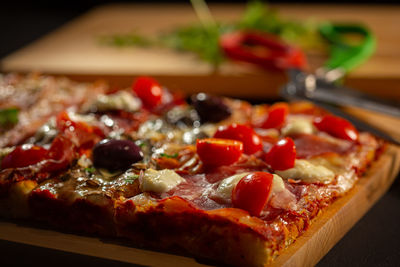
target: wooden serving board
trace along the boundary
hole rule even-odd
[[[391,145],[379,159],[358,182],[350,192],[336,201],[323,212],[300,238],[278,257],[270,267],[277,266],[312,266],[316,264],[368,210],[387,190],[394,180],[400,170],[400,148]],[[35,228],[8,222],[0,221],[0,239],[82,254],[132,263],[148,266],[172,266],[209,266],[198,262],[192,258],[159,252],[134,248],[119,242],[90,237],[86,237]]]
[[[112,47],[99,44],[98,37],[109,33],[126,33],[135,30],[142,34],[151,36],[178,26],[199,21],[190,5],[165,4],[151,5],[136,5],[123,4],[103,6],[93,10],[34,43],[4,58],[0,63],[1,71],[8,72],[12,71],[23,72],[40,71],[44,73],[67,75],[77,80],[92,80],[96,78],[104,78],[120,86],[130,85],[134,76],[146,74],[158,78],[161,83],[173,89],[180,89],[187,92],[204,91],[230,96],[252,98],[276,98],[279,87],[287,81],[283,72],[266,72],[253,67],[236,64],[224,64],[217,73],[210,65],[199,60],[191,53],[179,53],[166,49],[128,47],[124,48]],[[282,16],[299,20],[312,18],[316,21],[329,20],[339,22],[360,22],[370,27],[377,37],[378,44],[376,53],[369,61],[351,73],[345,82],[350,86],[380,96],[400,100],[400,49],[400,32],[397,27],[400,23],[400,6],[306,5],[275,5]],[[231,21],[237,19],[243,12],[245,5],[221,4],[211,6],[212,15],[219,21]],[[312,70],[323,63],[323,55],[311,55],[309,59]]]

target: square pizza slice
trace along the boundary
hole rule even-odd
[[[349,191],[369,166],[385,148],[385,143],[368,133],[358,131],[347,121],[306,102],[283,103],[252,105],[245,101],[199,93],[185,99],[179,94],[171,92],[152,78],[142,77],[137,79],[131,88],[115,90],[102,83],[78,84],[65,79],[34,75],[28,76],[4,75],[0,79],[1,109],[18,109],[18,121],[9,121],[1,125],[0,140],[1,160],[0,183],[0,212],[3,217],[31,220],[62,230],[125,239],[138,246],[186,254],[236,266],[263,266],[269,264],[303,233],[325,208]]]

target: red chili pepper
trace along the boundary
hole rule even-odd
[[[220,46],[226,56],[234,60],[236,60],[254,64],[264,68],[278,70],[285,70],[291,68],[296,68],[303,69],[306,65],[306,57],[302,51],[294,47],[288,45],[278,38],[276,36],[265,33],[253,32],[234,32],[222,36],[220,40]]]

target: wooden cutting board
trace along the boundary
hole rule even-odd
[[[78,80],[92,80],[96,78],[104,78],[120,86],[130,85],[134,76],[144,74],[153,76],[172,89],[178,89],[191,93],[195,91],[206,91],[230,96],[252,98],[275,98],[279,87],[287,80],[282,72],[266,72],[252,67],[235,64],[224,64],[217,73],[211,66],[199,60],[191,53],[178,53],[167,49],[139,48],[118,48],[99,45],[98,36],[111,33],[124,33],[135,30],[146,35],[151,35],[172,29],[175,25],[183,25],[198,21],[190,5],[163,4],[155,5],[132,5],[126,4],[103,6],[95,9],[30,45],[6,57],[0,62],[1,70],[5,72],[13,71],[22,72],[39,71],[50,74],[63,74]],[[400,48],[400,32],[397,27],[400,23],[400,6],[306,5],[274,5],[283,16],[293,19],[306,19],[312,18],[317,21],[328,19],[339,22],[359,22],[367,24],[377,36],[378,44],[376,53],[369,61],[354,71],[348,77],[345,84],[372,94],[400,100]],[[244,5],[211,5],[213,16],[220,21],[231,21],[238,18],[243,13]],[[309,58],[312,69],[318,67],[324,59],[315,54]]]
[[[285,266],[294,266],[299,267],[315,265],[343,236],[387,190],[399,172],[400,166],[400,147],[389,146],[379,160],[373,164],[366,174],[362,177],[351,191],[343,197],[337,200],[320,215],[316,219],[307,231],[281,255],[277,258],[270,267]],[[4,221],[0,221],[0,239],[77,253],[148,266],[166,267],[181,266],[209,266],[187,257],[135,248],[121,242],[90,237],[86,237],[58,232],[51,230],[33,228],[28,226]]]

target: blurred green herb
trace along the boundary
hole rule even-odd
[[[177,158],[178,157],[178,153],[171,154],[161,153],[160,155],[161,157],[170,158]]]
[[[249,4],[241,19],[237,25],[239,29],[251,30],[255,30],[274,34],[279,36],[286,41],[304,48],[312,48],[319,47],[324,41],[320,36],[318,29],[318,24],[310,20],[303,21],[290,20],[282,18],[277,11],[270,8],[260,1],[254,1]]]
[[[91,174],[92,174],[97,170],[93,167],[88,167],[84,169],[85,171]]]
[[[131,184],[133,184],[134,181],[139,178],[139,175],[131,175],[133,176],[129,176],[124,179],[126,183]]]
[[[138,140],[134,143],[137,145],[141,148],[145,147],[146,146],[146,142],[143,140]]]
[[[320,36],[317,29],[318,24],[311,21],[299,21],[284,19],[274,10],[270,8],[264,3],[260,1],[252,1],[247,4],[246,10],[238,21],[224,24],[220,22],[209,21],[209,24],[206,20],[210,20],[210,14],[205,14],[206,19],[200,17],[200,23],[176,28],[160,34],[153,39],[146,38],[136,33],[126,34],[115,34],[108,36],[102,36],[102,42],[109,45],[120,46],[139,46],[143,47],[154,46],[158,46],[170,48],[179,51],[193,52],[200,58],[212,64],[216,67],[225,60],[224,56],[219,46],[220,35],[237,30],[255,30],[275,34],[279,36],[289,43],[294,44],[306,49],[323,47],[324,40]]]
[[[192,52],[196,54],[202,59],[217,66],[222,62],[224,58],[222,53],[218,45],[220,36],[226,31],[226,27],[216,24],[218,25],[210,25],[206,27],[199,25],[191,25],[186,27],[178,28],[161,36],[161,43],[170,48],[180,51],[187,51]]]
[[[121,47],[132,46],[147,47],[152,45],[152,41],[149,39],[137,34],[133,32],[131,33],[122,34],[104,35],[99,37],[100,44],[101,43],[102,43],[106,45],[117,46]]]
[[[5,109],[0,109],[0,127],[8,127],[18,123],[18,119],[19,109],[15,108],[9,108]]]

